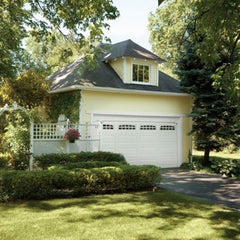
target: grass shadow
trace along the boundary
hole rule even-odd
[[[239,222],[240,212],[234,210],[221,208],[201,200],[197,199],[181,194],[173,193],[166,190],[160,190],[155,192],[139,192],[128,194],[97,195],[87,196],[81,198],[63,199],[58,199],[43,201],[33,201],[9,203],[0,205],[0,210],[10,210],[18,207],[22,207],[28,211],[39,213],[50,212],[54,215],[56,210],[59,218],[64,222],[74,224],[89,223],[101,221],[112,222],[116,222],[120,219],[124,218],[127,222],[131,222],[143,220],[143,222],[154,221],[158,224],[154,225],[153,235],[139,233],[135,240],[155,240],[154,235],[160,233],[166,233],[182,228],[191,222],[197,219],[204,220],[221,235],[222,239],[238,239],[240,232]],[[190,239],[205,239],[200,237]],[[62,208],[64,211],[59,213]]]

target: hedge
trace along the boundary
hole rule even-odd
[[[43,169],[47,169],[47,167],[57,164],[62,164],[78,162],[94,162],[98,161],[103,162],[117,162],[126,163],[126,161],[123,155],[115,153],[107,152],[80,152],[82,153],[70,154],[62,154],[64,153],[56,154],[47,154],[36,156],[34,158],[37,165]]]
[[[111,166],[117,167],[127,163],[111,162],[107,162],[93,161],[91,162],[77,162],[71,163],[59,164],[55,164],[47,168],[49,170],[72,170],[82,168],[86,169],[95,168],[99,168]]]
[[[12,170],[13,171],[5,171],[1,173],[0,181],[0,200],[3,195],[4,196],[10,199],[46,199],[58,197],[74,197],[94,193],[125,192],[132,190],[137,190],[148,189],[161,180],[160,168],[153,166],[136,166],[124,165],[119,167],[111,167],[88,169],[78,169],[78,171],[63,170],[55,171],[48,171],[48,170],[28,172]]]

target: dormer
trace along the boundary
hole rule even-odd
[[[110,51],[104,55],[103,60],[104,62],[109,63],[124,83],[129,84],[134,84],[147,85],[158,86],[158,66],[159,62],[165,61],[159,57],[146,49],[142,47],[130,40],[127,40],[122,42],[111,45]]]

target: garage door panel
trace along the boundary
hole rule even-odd
[[[101,136],[101,151],[111,151],[120,153],[124,155],[128,163],[136,165],[141,165],[150,164],[162,167],[177,167],[178,165],[177,123],[177,119],[172,122],[164,122],[164,118],[156,117],[153,122],[147,121],[144,122],[143,118],[132,117],[130,116],[123,120],[124,117],[113,116],[111,120],[105,121],[97,117],[96,116],[95,120],[103,122],[103,126]]]

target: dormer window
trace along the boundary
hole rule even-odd
[[[149,83],[150,81],[150,67],[147,65],[132,64],[132,81],[138,83],[138,82],[141,83]]]

